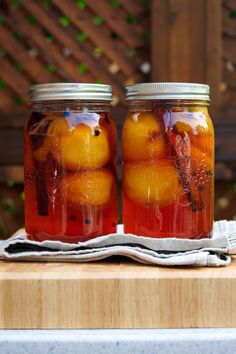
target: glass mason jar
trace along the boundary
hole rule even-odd
[[[212,122],[208,112],[209,96],[209,85],[182,83],[148,83],[132,85],[127,87],[127,96],[129,111],[123,126],[122,142],[123,156],[123,170],[122,174],[123,186],[123,220],[125,232],[150,237],[168,237],[189,238],[193,239],[211,237],[213,222],[214,174],[214,134]]]
[[[76,242],[115,232],[117,221],[116,196],[116,127],[109,112],[112,94],[110,85],[65,83],[36,85],[31,87],[29,95],[32,103],[32,113],[25,126],[25,221],[26,231],[30,238],[38,241],[49,240],[58,240],[66,242]]]

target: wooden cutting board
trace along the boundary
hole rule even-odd
[[[229,327],[236,327],[236,258],[229,267],[215,268],[168,268],[143,265],[123,259],[117,258],[111,261],[82,264],[60,263],[0,262],[0,328],[164,328]]]

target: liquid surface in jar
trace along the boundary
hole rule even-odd
[[[112,233],[116,231],[117,218],[116,201],[116,127],[109,114],[105,112],[97,113],[85,111],[77,112],[67,110],[66,112],[54,112],[45,114],[37,112],[33,112],[25,129],[25,197],[26,231],[34,239],[41,241],[47,239],[54,239],[69,242],[84,241],[96,236]]]
[[[163,106],[151,111],[131,111],[124,122],[122,138],[123,164],[123,220],[125,232],[152,237],[168,237],[197,238],[210,237],[213,224],[214,166],[214,139],[213,126],[206,107],[200,107],[194,106],[167,108]]]

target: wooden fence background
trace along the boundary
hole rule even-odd
[[[211,87],[211,110],[216,130],[216,176],[218,180],[231,180],[236,179],[236,0],[69,0],[0,0],[0,181],[11,185],[15,182],[23,182],[23,125],[29,113],[27,94],[30,85],[35,83],[50,82],[100,82],[112,84],[114,95],[113,114],[117,123],[119,137],[121,133],[122,122],[126,112],[124,97],[124,85],[137,82],[158,81],[184,81],[210,83]],[[0,205],[0,214],[12,209],[10,200]],[[6,199],[2,188],[0,196]],[[235,195],[230,188],[228,194]]]
[[[120,127],[123,113],[124,101],[124,85],[136,82],[150,80],[150,9],[148,1],[119,0],[102,0],[98,1],[88,0],[71,0],[33,1],[8,0],[0,2],[0,91],[1,95],[0,106],[0,180],[12,179],[21,182],[23,177],[22,166],[23,159],[22,148],[22,130],[25,120],[28,115],[27,107],[28,103],[27,95],[29,86],[33,83],[52,82],[100,82],[112,84],[114,94],[115,114]]]

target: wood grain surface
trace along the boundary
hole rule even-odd
[[[0,328],[126,328],[177,328],[218,327],[236,327],[236,259],[230,266],[222,268],[167,268],[142,265],[134,262],[119,258],[115,258],[109,261],[97,262],[84,264],[60,263],[12,262],[4,261],[0,262]]]
[[[211,88],[211,97],[210,112],[216,122],[221,118],[219,114],[221,73],[222,57],[222,30],[221,21],[222,2],[219,0],[194,0],[190,1],[186,0],[158,0],[152,2],[151,23],[152,27],[151,48],[152,76],[152,81],[168,81],[185,82],[208,83]]]

